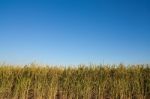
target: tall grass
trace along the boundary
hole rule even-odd
[[[74,67],[66,67],[68,68],[62,67],[40,66],[39,65],[31,64],[32,65],[27,65],[23,67],[1,65],[0,68],[0,99],[150,99],[150,66],[148,65],[139,65],[125,66],[121,64],[116,66],[114,65],[108,66],[110,65],[91,65],[89,66],[81,65]]]

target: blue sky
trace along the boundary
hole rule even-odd
[[[132,64],[143,63],[150,63],[150,0],[0,0],[0,61],[15,64],[25,64],[30,63],[34,61],[41,63],[52,64],[61,64],[100,63],[104,62],[109,64],[118,63]]]

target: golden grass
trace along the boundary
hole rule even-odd
[[[104,65],[106,66],[100,65],[89,65],[91,66],[80,65],[76,67],[61,67],[41,66],[34,64],[30,64],[32,65],[27,65],[23,67],[2,65],[0,67],[0,99],[150,99],[150,66],[148,65],[137,65],[125,66],[121,64],[116,66],[114,65]]]

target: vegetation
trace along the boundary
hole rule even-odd
[[[19,66],[13,66],[1,65],[0,68],[0,99],[150,99],[150,66],[148,65],[137,65],[125,66],[121,64],[119,65],[88,65],[90,66],[81,65],[73,67],[40,66],[35,64],[30,64],[32,65],[27,65],[23,67]]]

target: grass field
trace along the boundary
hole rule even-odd
[[[85,66],[87,65],[81,65],[73,67],[66,67],[56,66],[58,67],[52,66],[42,66],[34,64],[30,64],[23,67],[19,66],[3,65],[0,66],[0,99],[150,99],[150,65],[135,65],[125,66],[121,64],[119,65],[91,65]]]

